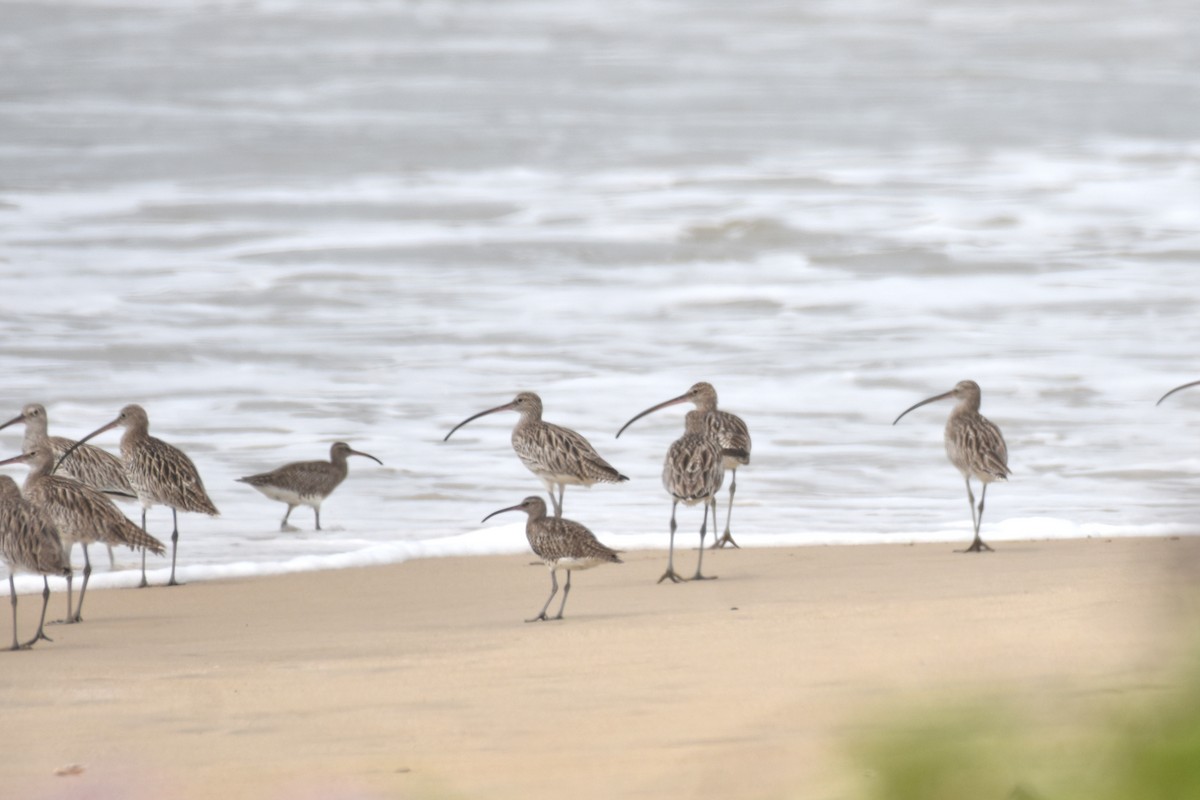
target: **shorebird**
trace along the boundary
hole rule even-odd
[[[13,622],[12,650],[27,649],[40,639],[48,639],[43,632],[45,619],[50,593],[47,576],[52,575],[67,577],[73,572],[57,530],[49,517],[22,496],[14,480],[6,475],[0,475],[0,556],[8,566]],[[19,643],[17,633],[17,598],[14,575],[19,569],[41,574],[44,580],[43,603],[37,634],[26,643]]]
[[[1200,385],[1200,381],[1193,381],[1176,387],[1166,393],[1157,401],[1156,405],[1160,404],[1169,396],[1179,391],[1195,386]]]
[[[61,539],[61,547],[68,555],[74,543],[81,543],[85,563],[79,602],[73,609],[72,593],[73,575],[68,575],[68,608],[67,623],[82,622],[81,612],[91,571],[87,546],[94,542],[148,549],[162,555],[166,551],[161,542],[145,533],[130,521],[106,495],[71,478],[51,474],[56,459],[46,445],[36,445],[20,455],[1,461],[0,465],[26,463],[30,469],[23,489],[27,500],[42,510],[53,522]]]
[[[623,563],[617,552],[599,542],[589,529],[577,522],[560,517],[548,518],[546,503],[538,496],[529,496],[519,504],[493,512],[484,517],[483,522],[498,514],[519,510],[527,512],[526,535],[532,550],[550,570],[552,589],[549,597],[538,615],[526,622],[563,618],[563,611],[571,586],[571,574],[573,570],[584,570],[606,563]],[[558,613],[553,619],[546,616],[546,611],[558,590],[556,573],[559,568],[566,569],[567,576]]]
[[[90,445],[84,445],[76,450],[55,469],[55,473],[72,477],[84,484],[111,496],[121,499],[136,500],[136,495],[125,474],[124,468],[119,458],[101,448]],[[20,415],[0,425],[0,429],[22,422],[26,427],[21,452],[26,452],[33,446],[46,441],[57,460],[62,460],[65,453],[75,445],[75,441],[64,437],[48,436],[48,416],[45,408],[41,404],[31,403],[24,406]],[[110,545],[108,549],[110,568],[115,565],[113,551]]]
[[[320,530],[320,505],[348,475],[347,458],[352,455],[367,457],[382,465],[379,459],[367,453],[354,450],[345,442],[336,442],[330,447],[330,461],[315,460],[291,463],[269,472],[238,478],[238,481],[247,483],[269,498],[287,504],[287,509],[280,525],[280,531],[296,530],[288,526],[289,515],[298,504],[313,507],[316,522],[315,529]]]
[[[541,419],[543,408],[541,398],[533,392],[521,392],[509,403],[475,414],[457,425],[443,438],[445,442],[457,430],[477,418],[501,411],[516,410],[520,417],[512,432],[512,446],[522,463],[545,484],[557,517],[561,517],[563,496],[566,485],[581,485],[589,487],[597,482],[614,483],[628,480],[600,456],[586,439],[575,431],[545,422]]]
[[[167,585],[172,586],[179,584],[175,577],[178,534],[177,512],[181,510],[217,516],[219,512],[207,494],[195,465],[184,452],[148,434],[149,421],[145,410],[137,404],[125,405],[115,419],[79,440],[77,447],[99,434],[119,426],[126,428],[119,445],[125,471],[142,507],[142,531],[146,531],[146,511],[157,503],[171,508],[173,520],[171,574]],[[148,586],[145,571],[145,553],[143,552],[141,586]]]
[[[726,525],[723,535],[715,540],[712,547],[716,549],[729,545],[739,547],[732,537],[730,527],[734,497],[736,492],[736,472],[738,467],[750,464],[751,439],[747,424],[738,416],[718,409],[718,399],[716,389],[708,382],[697,382],[685,394],[662,403],[643,413],[648,413],[668,406],[690,402],[694,404],[696,413],[703,418],[704,429],[726,453],[724,457],[724,468],[731,471]]]
[[[944,442],[948,458],[964,477],[974,526],[974,542],[964,552],[993,551],[980,537],[980,528],[988,483],[999,480],[1007,480],[1010,473],[1007,463],[1007,448],[999,428],[980,414],[981,389],[973,380],[959,381],[953,390],[924,400],[908,408],[894,420],[893,426],[909,412],[926,404],[951,397],[958,401],[951,413],[945,427]],[[973,476],[983,485],[977,510],[970,482]]]
[[[668,567],[657,583],[668,579],[675,583],[685,580],[673,569],[673,541],[677,529],[676,516],[677,505],[682,502],[686,505],[704,504],[704,516],[700,532],[700,547],[696,571],[691,580],[709,579],[717,576],[703,576],[701,570],[709,509],[711,505],[714,525],[717,519],[716,496],[723,482],[725,459],[730,458],[748,458],[748,454],[731,449],[722,449],[710,432],[705,413],[694,409],[685,416],[685,433],[670,446],[664,464],[662,476],[663,486],[673,499],[670,527]],[[677,398],[649,408],[630,419],[617,433],[617,437],[636,420],[659,409],[683,401]]]

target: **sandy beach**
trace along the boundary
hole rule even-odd
[[[427,559],[389,566],[152,589],[95,591],[88,596],[84,625],[48,628],[55,642],[0,656],[0,694],[6,732],[0,779],[5,796],[28,798],[360,798],[701,797],[852,797],[862,777],[847,748],[855,738],[915,703],[999,695],[1045,719],[1082,721],[1123,699],[1164,691],[1192,643],[1177,635],[1193,617],[1200,537],[1007,543],[985,556],[962,556],[941,545],[761,549],[711,553],[705,567],[718,581],[656,586],[665,552],[627,552],[626,563],[576,574],[564,621],[525,625],[549,592],[546,571],[528,556]],[[20,604],[22,637],[32,632],[39,598],[24,595]],[[690,573],[695,552],[683,550],[677,563]],[[65,598],[54,595],[50,617],[61,615]]]

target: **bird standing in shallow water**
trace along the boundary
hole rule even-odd
[[[124,407],[113,421],[88,434],[74,446],[77,447],[99,434],[119,426],[126,428],[119,446],[127,476],[142,506],[142,531],[146,530],[146,511],[155,504],[168,505],[172,510],[173,521],[172,544],[172,562],[169,586],[178,585],[175,576],[178,535],[177,512],[181,510],[217,516],[219,512],[207,494],[195,465],[184,452],[148,434],[148,416],[142,406],[131,404]],[[143,551],[141,587],[148,586],[145,571],[145,554]]]
[[[974,526],[974,542],[964,552],[993,551],[980,537],[980,527],[988,483],[999,480],[1006,480],[1010,474],[1007,464],[1007,448],[999,428],[979,413],[981,402],[981,389],[973,380],[959,381],[953,390],[924,400],[908,408],[894,420],[893,426],[909,412],[923,405],[951,397],[958,401],[951,413],[945,427],[944,442],[948,458],[964,477]],[[977,509],[971,486],[972,476],[981,482],[982,487],[980,499]]]
[[[458,429],[479,417],[506,410],[518,411],[520,417],[512,433],[512,446],[522,463],[546,485],[557,518],[562,516],[562,500],[566,485],[581,485],[589,487],[597,482],[614,483],[628,480],[599,455],[588,441],[575,431],[545,422],[541,419],[543,408],[541,398],[533,392],[521,392],[511,402],[476,414],[459,423],[444,438],[445,442]]]
[[[13,633],[12,650],[28,649],[40,639],[50,640],[43,633],[45,619],[50,593],[47,576],[52,575],[67,577],[73,573],[65,550],[52,520],[40,509],[22,497],[14,480],[6,475],[0,475],[0,556],[8,567],[13,621]],[[14,573],[19,570],[25,570],[43,575],[44,582],[42,611],[36,636],[24,643],[19,643],[17,633],[17,596],[15,588]]]
[[[313,508],[315,516],[315,530],[321,530],[320,519],[320,505],[348,475],[347,458],[352,455],[369,458],[382,465],[379,459],[367,453],[354,450],[345,442],[336,442],[330,447],[330,461],[317,460],[291,463],[269,472],[238,478],[238,481],[247,483],[269,498],[287,504],[287,509],[280,525],[280,531],[295,530],[288,526],[288,519],[293,509],[298,505],[307,505]]]
[[[527,512],[526,535],[532,550],[550,570],[553,589],[539,614],[526,622],[562,619],[566,601],[571,587],[571,573],[575,570],[589,569],[604,563],[622,563],[617,552],[599,542],[585,526],[577,522],[559,517],[548,518],[546,504],[539,496],[529,496],[520,504],[493,512],[484,518],[483,522],[498,514],[519,510]],[[558,590],[556,573],[559,568],[566,569],[567,576],[558,613],[553,619],[546,616],[546,611]]]
[[[119,510],[108,496],[71,478],[50,474],[56,461],[48,446],[40,444],[20,455],[0,462],[0,464],[25,463],[31,468],[24,487],[25,497],[52,520],[59,534],[64,552],[68,554],[75,542],[81,544],[84,556],[83,582],[78,605],[72,608],[72,576],[68,575],[68,608],[67,623],[82,622],[81,612],[91,571],[88,544],[99,542],[109,545],[123,545],[133,548],[147,548],[159,554],[166,552],[162,543],[138,528]]]
[[[697,566],[692,580],[710,579],[717,576],[703,576],[701,571],[708,516],[711,507],[714,525],[717,519],[716,495],[723,484],[725,458],[737,458],[744,455],[734,450],[723,450],[709,430],[705,412],[693,409],[685,416],[685,433],[670,446],[664,462],[662,477],[663,486],[673,499],[670,527],[670,543],[667,569],[658,581],[669,580],[676,583],[684,580],[673,568],[673,541],[677,529],[676,510],[679,502],[689,505],[704,503],[704,515],[700,532],[700,545]],[[685,395],[648,408],[631,419],[616,433],[617,437],[636,420],[659,409],[690,399]]]

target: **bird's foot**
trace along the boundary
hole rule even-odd
[[[143,576],[140,582],[136,588],[146,588],[150,586],[146,578]]]
[[[176,580],[173,576],[168,582],[165,586],[179,586],[186,585]]]
[[[297,527],[287,523],[285,523],[280,525],[280,532],[298,532],[300,529]]]
[[[49,642],[54,642],[51,638],[44,635],[44,633],[40,633],[24,643],[21,643],[17,649],[29,649],[37,642],[41,640]]]
[[[661,583],[665,580],[669,580],[674,583],[684,582],[686,580],[672,569],[668,568],[658,580],[657,583]]]
[[[688,580],[692,581],[715,580],[718,576],[713,575],[707,576],[702,575],[699,571]]]
[[[65,625],[74,624],[81,620],[74,617],[70,617],[66,619],[51,620],[46,623],[48,625]]]
[[[36,639],[28,642],[11,645],[8,649],[10,651],[26,650],[31,648]]]
[[[721,549],[728,545],[736,549],[740,549],[740,545],[736,543],[729,532],[725,532],[722,536],[716,539],[712,544],[711,549]]]
[[[540,621],[549,621],[549,619],[544,612],[533,618],[524,620],[526,623],[530,623]]]
[[[979,539],[976,539],[971,546],[963,550],[956,550],[955,552],[963,553],[974,552],[994,552],[993,548],[988,545]]]

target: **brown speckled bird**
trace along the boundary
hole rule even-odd
[[[146,511],[154,505],[165,505],[171,508],[173,520],[171,573],[167,586],[179,585],[175,575],[178,537],[177,511],[202,513],[217,517],[219,512],[207,494],[197,469],[189,457],[179,449],[148,434],[148,415],[140,405],[131,404],[124,407],[113,421],[99,428],[81,439],[76,447],[99,434],[119,426],[125,428],[120,443],[120,450],[127,477],[142,506],[142,531],[146,529]],[[145,555],[143,552],[141,586],[148,585],[145,573]]]
[[[715,524],[717,516],[716,496],[723,482],[726,458],[739,458],[742,454],[733,449],[722,449],[711,432],[704,412],[693,410],[685,416],[685,434],[671,444],[665,459],[662,476],[663,486],[673,498],[668,567],[658,582],[669,580],[676,583],[684,580],[673,568],[673,541],[677,527],[675,518],[677,506],[681,501],[686,505],[704,504],[704,515],[700,532],[700,546],[697,567],[691,580],[703,580],[717,576],[703,576],[701,571],[709,510],[710,506]],[[636,420],[659,409],[683,401],[676,398],[651,407],[633,417],[618,431],[617,437]]]
[[[20,415],[0,425],[0,429],[22,422],[26,426],[21,452],[27,452],[32,446],[45,442],[50,446],[56,460],[61,462],[55,469],[55,474],[72,477],[84,484],[117,499],[134,500],[136,495],[125,474],[124,467],[118,457],[98,447],[87,444],[73,451],[70,458],[63,461],[63,455],[77,443],[72,439],[48,435],[48,416],[45,407],[37,403],[31,403],[24,406]],[[108,550],[110,568],[114,565],[113,549],[109,545]]]
[[[973,520],[974,542],[964,552],[993,551],[991,547],[981,540],[980,528],[988,483],[1000,480],[1006,480],[1010,474],[1007,464],[1007,448],[999,428],[979,413],[981,402],[981,389],[975,381],[965,380],[959,382],[952,390],[917,403],[904,411],[894,420],[893,425],[909,412],[923,405],[951,397],[958,401],[951,413],[945,426],[944,443],[948,458],[964,477]],[[982,488],[977,509],[971,486],[972,476],[981,482]]]
[[[444,438],[445,442],[458,429],[479,417],[506,410],[518,411],[520,417],[512,433],[512,446],[522,463],[545,484],[557,517],[562,516],[562,500],[566,485],[580,485],[588,487],[596,483],[616,483],[628,480],[598,454],[593,447],[583,436],[572,430],[542,421],[543,406],[539,396],[531,392],[520,392],[511,402],[476,414],[459,423]]]
[[[0,556],[8,566],[13,622],[12,650],[27,649],[40,639],[50,640],[43,632],[50,591],[46,575],[69,577],[72,571],[57,530],[52,521],[42,510],[23,498],[14,480],[6,475],[0,475]],[[27,571],[43,575],[44,582],[42,611],[36,636],[24,643],[19,643],[17,633],[17,597],[13,574],[18,571]]]
[[[81,611],[91,571],[88,545],[97,542],[134,548],[147,548],[159,554],[166,552],[162,543],[142,531],[127,518],[106,495],[71,478],[51,474],[55,461],[53,454],[46,445],[35,445],[23,454],[0,462],[0,464],[25,463],[31,468],[23,489],[26,499],[42,510],[53,522],[58,531],[64,552],[68,553],[75,542],[82,545],[85,563],[79,603],[72,609],[72,576],[68,576],[68,623],[82,621]]]
[[[367,453],[354,450],[346,442],[336,442],[330,447],[330,461],[317,460],[291,463],[269,472],[238,478],[238,481],[247,483],[269,498],[287,504],[287,509],[280,525],[280,531],[295,530],[287,525],[290,514],[297,505],[306,505],[313,508],[315,516],[315,529],[320,531],[320,505],[348,475],[347,458],[352,455],[369,458],[382,465],[379,459]]]
[[[539,496],[529,496],[520,504],[493,512],[484,518],[484,522],[498,514],[519,510],[527,513],[526,534],[532,550],[550,570],[553,589],[539,614],[526,622],[562,619],[566,601],[571,587],[571,571],[589,569],[605,563],[622,563],[617,552],[599,542],[589,529],[577,522],[559,517],[547,517],[547,506]],[[556,573],[559,568],[566,569],[567,576],[558,613],[553,619],[546,616],[546,611],[558,590]]]

